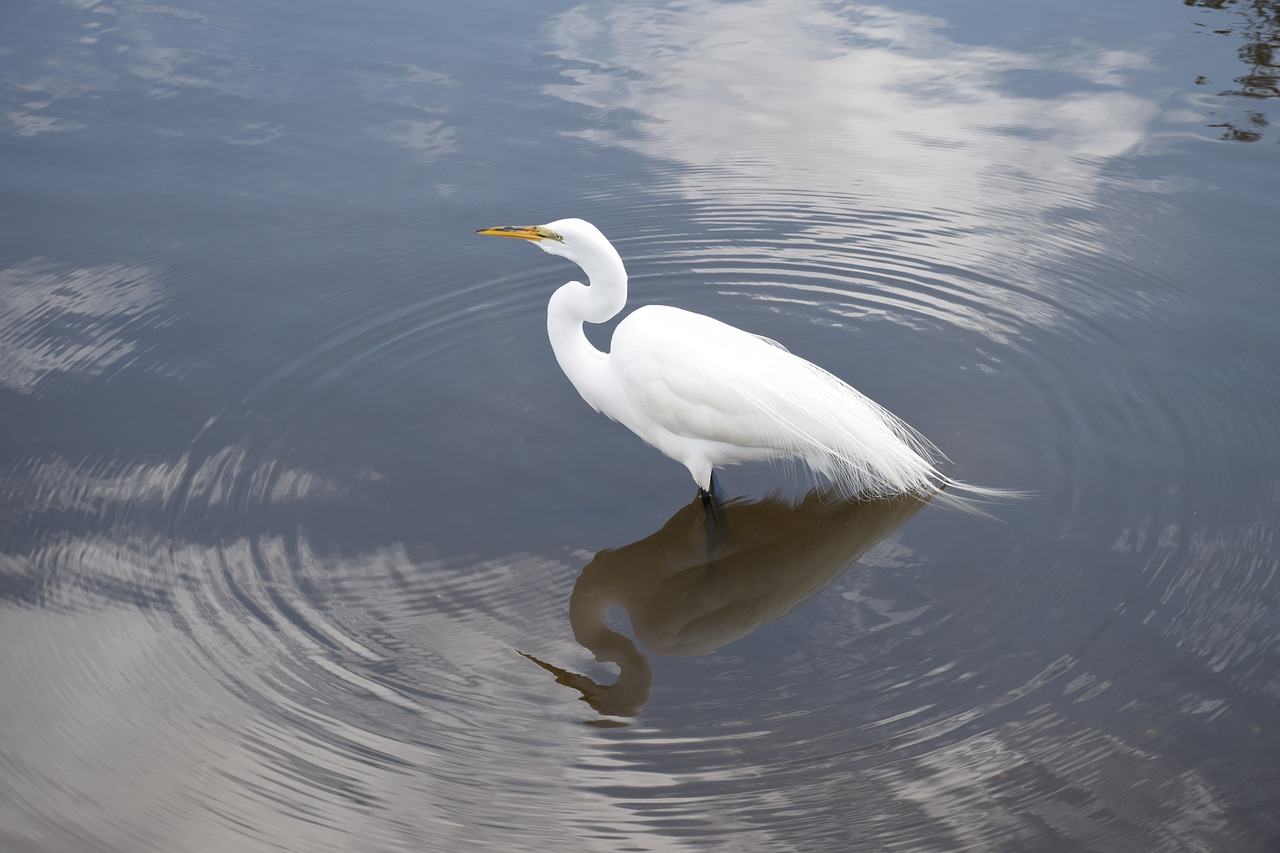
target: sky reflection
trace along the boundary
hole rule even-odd
[[[154,313],[165,293],[158,274],[148,265],[113,264],[79,268],[34,258],[0,271],[0,386],[24,393],[32,393],[52,375],[63,374],[89,378],[128,362],[140,349],[138,330],[132,327]]]
[[[1115,204],[1105,196],[1118,178],[1113,163],[1140,150],[1162,108],[1155,98],[1140,96],[1125,85],[1133,74],[1150,68],[1153,59],[1144,51],[1080,45],[1061,55],[1036,55],[1000,47],[953,42],[942,19],[876,5],[756,0],[746,3],[697,2],[660,10],[586,3],[561,16],[550,29],[562,56],[573,63],[569,82],[550,88],[560,98],[633,118],[628,130],[602,124],[581,134],[602,144],[619,145],[688,166],[668,178],[680,194],[721,204],[799,205],[809,196],[846,196],[864,208],[902,212],[938,211],[946,224],[934,229],[930,253],[940,260],[1053,254],[1107,233],[1096,218],[1077,215]]]
[[[595,790],[603,777],[642,786],[672,783],[670,776],[618,768],[586,728],[568,732],[544,721],[542,691],[529,689],[539,674],[498,638],[475,590],[520,583],[521,574],[554,571],[557,566],[510,559],[442,583],[438,564],[410,557],[401,545],[339,558],[314,553],[305,541],[233,539],[213,547],[180,540],[68,537],[30,555],[0,554],[0,575],[27,572],[27,560],[55,569],[41,608],[6,608],[0,623],[0,712],[6,721],[5,762],[19,772],[0,775],[0,848],[14,849],[11,838],[38,840],[37,850],[171,850],[202,849],[338,851],[369,848],[370,838],[417,849],[509,848],[531,840],[537,847],[572,837],[585,849],[613,849],[590,828],[618,828],[634,821],[623,806]],[[342,598],[343,606],[309,600],[300,578]],[[477,796],[476,777],[509,788],[500,798]],[[494,689],[516,698],[493,710]],[[449,692],[446,700],[421,688],[430,682]]]

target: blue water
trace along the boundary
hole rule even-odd
[[[149,4],[83,1],[10,4],[0,17],[0,850],[24,851],[765,850],[1272,850],[1280,837],[1280,455],[1280,278],[1275,3],[913,3],[908,7],[766,0],[657,4]],[[772,338],[846,379],[931,438],[958,479],[1033,493],[981,516],[934,505],[833,502],[802,472],[764,465],[724,470],[725,513],[712,544],[686,471],[586,407],[555,364],[544,334],[545,299],[576,267],[475,229],[569,217],[591,219],[616,243],[631,272],[631,304],[679,304]]]

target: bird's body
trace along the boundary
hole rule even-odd
[[[922,443],[906,425],[839,379],[770,341],[703,315],[665,306],[646,306],[630,314],[616,329],[608,358],[612,382],[599,402],[589,396],[594,390],[578,389],[590,405],[623,424],[660,451],[685,465],[700,488],[710,491],[711,470],[744,462],[797,458],[856,494],[931,493],[939,484],[932,465],[920,452]]]
[[[583,323],[603,323],[622,311],[627,299],[627,275],[618,253],[594,226],[579,219],[563,219],[544,226],[484,229],[481,233],[522,238],[576,262],[587,274],[590,285],[570,281],[554,292],[548,307],[548,332],[558,363],[586,402],[688,469],[702,494],[711,493],[713,469],[749,461],[798,460],[834,481],[845,493],[877,496],[904,494],[929,495],[952,483],[934,465],[935,449],[908,425],[840,379],[769,340],[700,314],[666,306],[645,306],[634,311],[615,328],[609,352],[601,352],[585,337]]]

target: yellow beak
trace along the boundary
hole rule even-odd
[[[539,241],[547,237],[545,230],[537,226],[501,226],[478,230],[476,234],[509,237],[528,240]]]
[[[544,226],[501,226],[478,230],[477,234],[510,237],[534,241],[550,240],[563,243],[563,237],[559,234]]]

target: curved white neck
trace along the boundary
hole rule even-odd
[[[583,322],[603,323],[615,316],[625,307],[627,296],[627,275],[621,259],[612,247],[605,244],[584,257],[575,259],[587,274],[589,286],[573,280],[557,289],[550,299],[547,318],[548,335],[558,363],[575,387],[587,402],[599,411],[598,399],[605,386],[601,374],[608,356],[589,342],[583,331]]]

